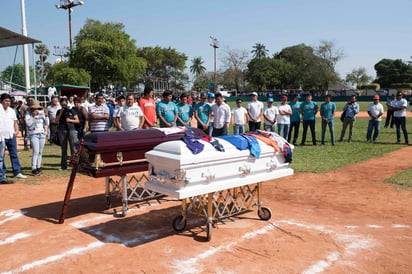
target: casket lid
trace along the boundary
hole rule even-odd
[[[194,155],[184,142],[180,140],[164,142],[156,146],[150,151],[146,153],[146,158],[151,162],[156,163],[156,157],[162,157],[172,159],[179,160],[181,164],[206,162],[227,159],[235,159],[241,157],[249,157],[251,151],[247,150],[239,150],[230,143],[222,139],[218,139],[219,143],[223,146],[225,150],[224,152],[216,150],[210,143],[202,140],[198,141],[204,145],[203,151]],[[268,154],[274,154],[274,150],[273,147],[267,145],[259,140],[257,140],[261,148],[261,156]]]

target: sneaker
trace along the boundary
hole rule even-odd
[[[20,173],[15,176],[14,177],[14,178],[25,179],[28,177],[26,176],[21,173]]]
[[[7,180],[5,177],[1,182],[0,180],[0,184],[14,184],[14,182],[10,180]]]
[[[32,175],[34,176],[38,176],[39,174],[38,170],[37,169],[33,169],[32,171]]]
[[[38,168],[36,169],[38,173],[39,174],[43,173],[42,172],[41,168]]]

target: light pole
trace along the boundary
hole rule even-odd
[[[220,47],[219,46],[217,38],[210,36],[210,39],[212,39],[212,43],[210,45],[214,50],[214,84],[213,91],[215,94],[217,85],[216,76],[216,49]]]
[[[72,50],[72,31],[71,16],[72,8],[77,7],[75,6],[83,5],[83,1],[76,1],[76,2],[73,0],[60,0],[60,4],[58,6],[56,3],[55,7],[58,9],[63,9],[68,10],[69,20],[69,28],[70,46],[70,50]]]

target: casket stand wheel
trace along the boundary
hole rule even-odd
[[[265,207],[260,207],[257,212],[260,219],[266,221],[270,219],[272,215],[271,210],[269,208]]]
[[[179,232],[183,231],[186,227],[187,223],[187,218],[182,215],[178,215],[180,216],[175,217],[173,221],[173,229],[178,232]]]

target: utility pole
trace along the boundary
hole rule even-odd
[[[210,39],[212,39],[212,43],[210,45],[214,50],[214,83],[213,92],[216,93],[217,84],[216,73],[216,49],[219,48],[219,44],[217,38],[210,36]]]
[[[56,3],[55,7],[58,9],[63,9],[68,10],[69,22],[69,34],[70,46],[70,50],[72,50],[72,27],[71,18],[72,8],[76,7],[77,6],[82,5],[85,3],[82,1],[78,1],[74,2],[74,0],[60,0],[60,4],[58,6]]]
[[[29,62],[28,49],[28,45],[24,43],[23,48],[24,61],[25,77],[25,88],[27,93],[31,92],[30,91],[30,77]],[[21,6],[22,26],[22,34],[25,36],[27,36],[26,20],[25,11],[25,0],[21,0]]]

